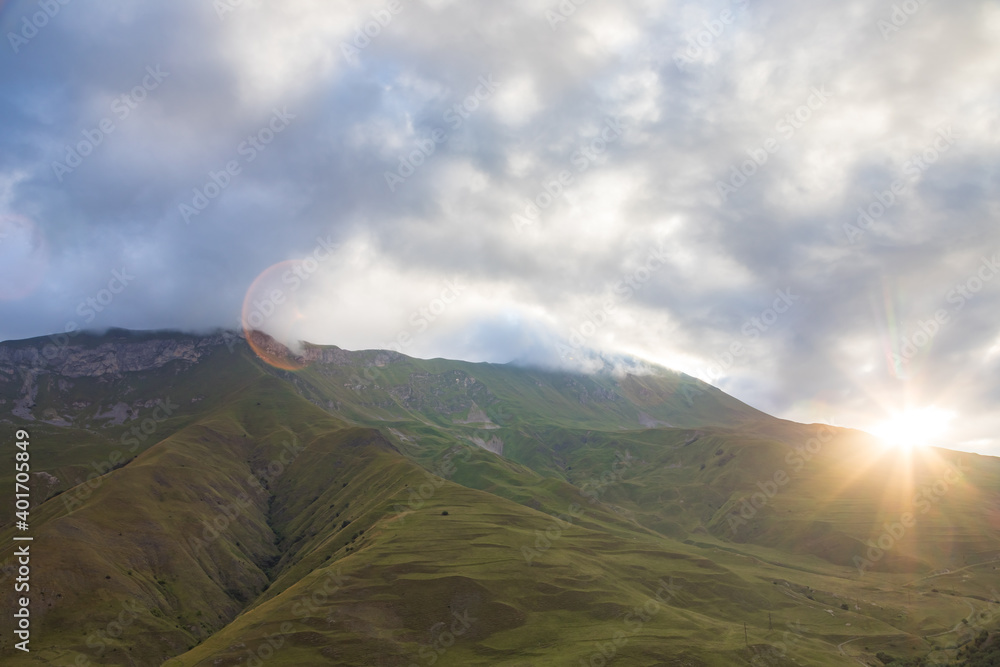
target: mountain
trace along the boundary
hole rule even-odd
[[[584,374],[308,345],[293,353],[261,334],[114,331],[0,344],[0,430],[11,452],[18,429],[30,434],[31,529],[20,532],[8,512],[0,525],[0,590],[5,609],[18,609],[16,535],[30,534],[30,655],[16,649],[12,612],[3,615],[0,654],[5,664],[100,665],[711,665],[834,665],[972,661],[992,650],[1000,617],[1000,459],[942,450],[907,453],[883,448],[864,433],[822,425],[797,424],[770,417],[695,379],[651,364]],[[16,470],[0,468],[0,486],[13,498]]]

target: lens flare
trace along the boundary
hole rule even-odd
[[[895,414],[885,421],[873,427],[870,431],[888,445],[904,449],[927,446],[946,433],[950,423],[955,417],[955,413],[932,406],[923,408],[911,409]]]
[[[309,365],[308,361],[285,346],[275,336],[288,341],[298,341],[295,335],[304,317],[297,304],[297,290],[291,288],[298,283],[288,281],[288,277],[299,264],[298,260],[289,260],[271,266],[258,275],[247,291],[244,299],[242,313],[242,325],[247,342],[261,360],[276,368],[292,371],[301,370]]]

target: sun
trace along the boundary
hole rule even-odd
[[[895,414],[885,421],[870,429],[871,433],[879,438],[888,445],[906,449],[928,446],[947,432],[950,424],[955,416],[953,412],[935,407],[928,407],[911,409]]]

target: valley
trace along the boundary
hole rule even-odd
[[[307,346],[297,355],[232,335],[112,331],[78,336],[46,359],[44,339],[0,344],[0,423],[10,435],[25,428],[32,441],[32,639],[30,656],[15,651],[7,615],[0,650],[4,664],[99,665],[586,665],[882,665],[885,657],[961,665],[959,653],[984,632],[993,639],[1000,621],[1000,460],[949,450],[888,450],[860,431],[777,420],[695,379],[656,366],[611,367],[591,375],[490,364],[414,359],[398,353]],[[0,529],[3,595],[13,609],[13,520],[5,515]],[[253,351],[261,348],[295,361],[276,368]],[[0,487],[13,490],[13,466],[3,467]]]

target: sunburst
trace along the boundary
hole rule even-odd
[[[934,406],[919,408],[913,408],[894,414],[884,421],[871,428],[870,432],[889,446],[906,449],[928,446],[935,443],[939,438],[947,433],[951,422],[955,417],[955,413]]]

